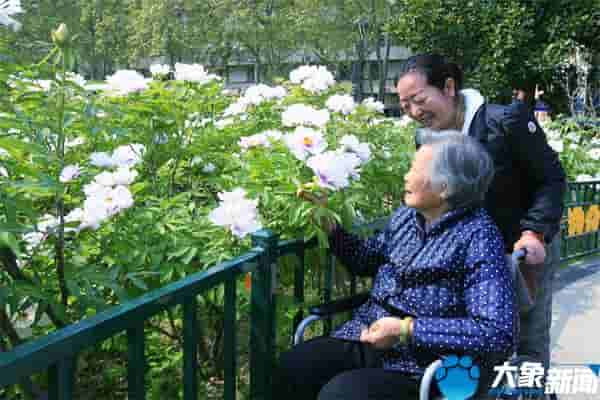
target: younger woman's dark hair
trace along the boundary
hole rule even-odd
[[[461,90],[463,83],[463,70],[455,63],[451,62],[444,56],[436,54],[420,54],[409,57],[402,65],[401,70],[397,77],[396,82],[406,74],[412,72],[420,72],[426,77],[427,83],[441,90],[445,88],[444,87],[448,78],[452,78],[455,82],[457,90]]]

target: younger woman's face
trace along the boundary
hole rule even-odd
[[[453,79],[447,80],[446,85],[442,91],[438,88],[427,83],[426,77],[421,72],[410,72],[400,78],[397,85],[397,90],[399,97],[399,102],[403,111],[426,127],[436,130],[453,129],[461,130],[462,126],[460,127],[454,126],[456,119],[456,104],[455,99],[457,94],[455,88]]]

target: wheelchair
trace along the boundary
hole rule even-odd
[[[304,334],[306,330],[309,326],[317,321],[327,319],[336,314],[351,311],[366,302],[370,298],[370,293],[363,293],[337,300],[309,308],[309,315],[300,322],[295,332],[293,340],[294,346],[303,342]],[[520,313],[526,312],[533,307],[534,301],[523,276],[520,269],[520,265],[526,255],[526,249],[519,249],[511,254],[507,259],[507,263],[510,267],[514,285],[516,290]],[[427,366],[419,384],[419,400],[429,400],[432,387],[436,373],[443,365],[443,359],[438,359]],[[507,361],[509,365],[518,367],[525,362],[532,362],[537,361],[527,357],[519,356],[517,351]],[[528,397],[518,396],[505,396],[500,394],[496,397],[487,396],[481,397],[482,393],[478,392],[478,397],[470,397],[478,399],[524,399]],[[550,400],[556,400],[556,395],[550,395]],[[529,397],[533,398],[543,399],[543,397]],[[436,398],[431,400],[437,400],[442,398]]]

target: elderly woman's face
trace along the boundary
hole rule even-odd
[[[425,76],[419,72],[410,72],[399,79],[397,86],[397,90],[399,97],[399,103],[403,111],[426,127],[436,130],[440,130],[454,128],[463,128],[452,126],[455,122],[455,99],[456,93],[453,82],[442,91],[434,86],[428,84]]]
[[[430,146],[424,145],[416,153],[411,165],[411,168],[405,176],[405,192],[404,201],[407,206],[414,208],[421,212],[427,217],[431,214],[434,218],[446,209],[446,203],[442,198],[440,192],[432,190],[431,184],[429,178],[433,156],[433,152]]]

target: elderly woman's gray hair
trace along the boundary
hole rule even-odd
[[[446,200],[451,208],[466,207],[483,203],[484,199],[494,175],[494,168],[493,161],[487,151],[474,139],[457,131],[433,131],[422,128],[419,132],[419,141],[421,145],[431,146],[433,151],[433,159],[429,177],[433,189],[441,191],[446,188]]]

